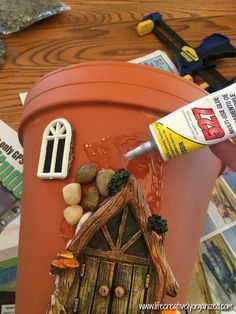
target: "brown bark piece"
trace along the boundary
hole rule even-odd
[[[60,305],[64,306],[68,313],[77,313],[93,313],[96,308],[96,313],[106,314],[110,313],[137,313],[139,303],[146,303],[163,302],[164,295],[177,296],[178,285],[166,260],[163,244],[164,238],[148,228],[148,217],[152,214],[146,206],[135,179],[131,176],[126,187],[114,196],[109,198],[85,223],[75,236],[68,248],[78,259],[80,263],[79,269],[69,272],[65,269],[60,275],[60,283],[59,288],[54,294]],[[108,223],[112,220],[113,235]],[[115,237],[114,227],[117,231],[117,236]],[[133,218],[134,224],[130,226]],[[80,262],[84,259],[86,263]],[[80,277],[77,276],[80,271]]]

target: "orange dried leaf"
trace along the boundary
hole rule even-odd
[[[66,250],[66,251],[59,253],[58,254],[59,257],[62,258],[73,259],[74,257],[73,253],[70,251]]]
[[[55,259],[51,262],[51,266],[62,269],[65,268],[66,268],[64,264],[61,259]]]
[[[61,259],[60,261],[62,262],[65,267],[70,268],[75,268],[79,267],[79,262],[77,260],[73,259]]]

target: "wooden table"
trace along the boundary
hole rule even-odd
[[[21,92],[29,90],[33,83],[42,76],[51,71],[67,65],[94,60],[117,60],[124,61],[142,56],[157,49],[164,50],[171,57],[172,53],[161,41],[157,40],[152,33],[143,37],[137,37],[135,27],[145,14],[157,11],[162,13],[165,21],[192,46],[197,46],[204,37],[213,33],[221,33],[229,37],[234,45],[236,45],[236,0],[220,0],[162,0],[158,1],[154,0],[86,0],[82,1],[74,0],[64,0],[71,6],[71,10],[40,22],[17,34],[4,38],[6,52],[4,65],[0,66],[0,118],[17,130],[19,124],[22,108],[18,95]],[[236,65],[236,59],[225,59],[217,62],[218,68],[227,78],[231,78],[235,75]]]
[[[166,22],[193,47],[198,45],[203,38],[213,33],[221,33],[229,37],[236,47],[236,0],[220,0],[162,0],[158,1],[154,0],[86,0],[82,1],[74,0],[64,0],[71,6],[71,10],[36,24],[23,31],[8,37],[4,38],[6,51],[5,64],[0,67],[0,118],[16,130],[18,127],[22,110],[18,94],[29,90],[33,83],[42,76],[58,68],[77,63],[94,60],[116,60],[125,61],[145,55],[157,49],[164,50],[170,57],[174,57],[170,50],[152,34],[142,37],[137,36],[135,27],[145,14],[155,11],[161,12]],[[218,69],[229,79],[235,75],[236,65],[236,59],[225,59],[217,62]]]

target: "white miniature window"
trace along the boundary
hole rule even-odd
[[[42,179],[63,179],[67,177],[69,168],[72,138],[72,130],[71,126],[67,120],[62,118],[51,121],[46,128],[43,134],[40,154],[38,167],[37,176]]]

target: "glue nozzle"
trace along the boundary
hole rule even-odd
[[[130,160],[134,158],[147,153],[151,151],[156,147],[155,143],[151,141],[146,141],[148,142],[145,142],[140,145],[132,150],[128,151],[125,155],[124,153],[124,157],[126,160]]]

